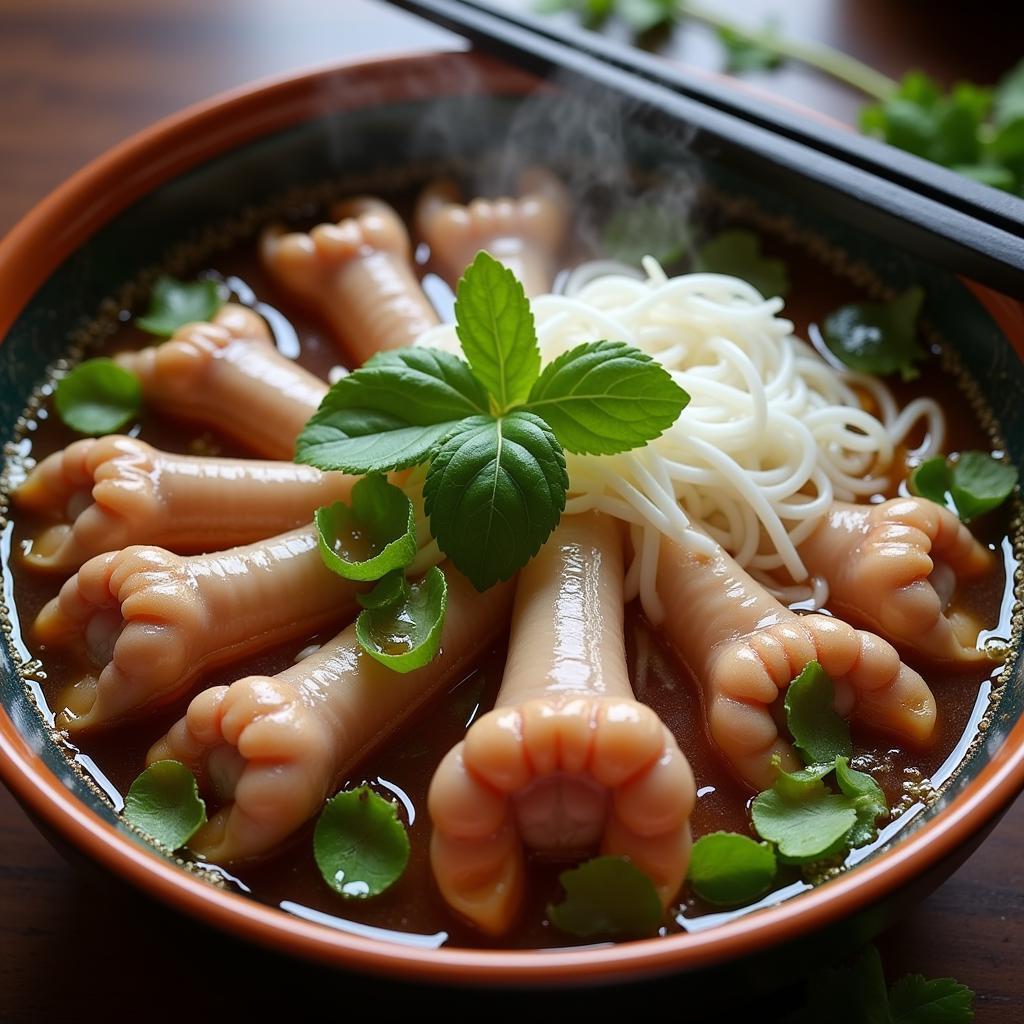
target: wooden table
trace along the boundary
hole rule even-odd
[[[0,231],[6,230],[35,202],[88,159],[159,117],[220,90],[263,76],[336,59],[451,44],[453,37],[370,0],[262,0],[175,0],[161,6],[124,0],[0,0]],[[276,958],[152,908],[133,893],[112,893],[67,864],[40,835],[7,793],[0,788],[0,1022],[79,1015],[85,1008],[116,1020],[207,1020],[222,1012],[253,1020],[290,1007],[291,992],[312,1013],[347,1016],[353,980]],[[913,971],[932,976],[952,975],[977,990],[978,1021],[1024,1021],[1024,857],[1024,802],[1019,802],[977,854],[947,883],[879,943],[890,977]],[[838,45],[894,76],[919,65],[948,82],[964,76],[988,83],[1020,56],[1021,29],[991,17],[982,4],[973,15],[960,4],[892,4],[884,0],[820,0],[816,4],[784,5],[775,0],[734,2],[737,16],[754,25],[773,10],[785,11],[785,31]],[[859,98],[798,67],[754,80],[788,97],[852,121]],[[688,25],[658,44],[692,63],[715,68],[720,57],[710,32]],[[798,995],[790,990],[750,1008],[764,1021],[777,1019]],[[380,983],[363,988],[378,994],[381,1018],[397,1017],[401,997],[394,987]],[[461,1014],[484,1006],[480,996],[447,994],[442,1005]],[[582,1000],[536,996],[535,1005],[577,1011],[586,1009]],[[679,1014],[687,1013],[686,988],[679,986]]]

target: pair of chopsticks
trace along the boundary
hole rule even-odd
[[[616,97],[624,96],[678,124],[697,129],[692,147],[804,204],[812,204],[946,268],[1018,298],[1024,298],[1024,202],[911,155],[850,132],[836,130],[704,80],[658,58],[578,28],[570,34],[553,23],[470,0],[388,0],[392,3],[464,36],[478,48],[570,88],[573,80]]]

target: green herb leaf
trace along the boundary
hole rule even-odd
[[[770,890],[776,874],[776,860],[772,847],[766,843],[759,843],[747,836],[728,832],[716,832],[702,837],[693,845],[688,873],[688,879],[695,893],[703,899],[716,905],[729,906],[750,903]]]
[[[436,446],[465,418],[488,412],[488,397],[463,360],[442,351],[426,348],[407,348],[377,354],[358,370],[342,378],[331,388],[297,440],[296,461],[325,469],[360,474],[404,468],[424,462]]]
[[[644,256],[651,255],[663,266],[678,262],[691,245],[688,228],[657,205],[638,204],[618,210],[608,220],[604,230],[603,241],[608,256],[639,267]]]
[[[412,503],[401,489],[389,483],[383,476],[374,474],[359,480],[351,490],[351,506],[340,501],[316,510],[315,519],[321,556],[325,565],[335,573],[349,580],[360,581],[376,580],[393,570],[404,568],[415,558],[417,547],[415,516]]]
[[[870,774],[858,771],[849,767],[848,757],[842,756],[837,758],[835,764],[837,782],[843,794],[853,800],[857,821],[846,838],[846,843],[853,849],[874,841],[878,833],[877,823],[879,818],[887,817],[889,809],[884,793]]]
[[[781,260],[767,258],[762,255],[760,238],[750,231],[733,229],[720,233],[701,248],[695,262],[695,269],[699,271],[734,276],[746,281],[765,297],[784,296],[788,290],[788,277],[785,265]]]
[[[464,421],[437,451],[427,474],[424,487],[425,509],[438,545],[480,592],[516,573],[536,552],[557,524],[565,502],[568,481],[563,451],[549,425],[531,412],[517,411],[501,418],[475,417]]]
[[[180,327],[187,323],[212,319],[226,299],[223,287],[219,282],[212,280],[201,280],[189,283],[179,281],[167,275],[158,278],[153,288],[148,311],[136,320],[137,326],[149,333],[163,337],[170,337]]]
[[[378,895],[390,887],[404,872],[409,858],[410,844],[406,830],[398,818],[396,804],[379,796],[366,786],[338,793],[328,802],[318,820],[314,834],[314,857],[326,884],[346,898],[363,899]]]
[[[388,604],[363,608],[356,621],[356,637],[362,648],[376,660],[395,672],[407,673],[429,663],[439,650],[447,604],[447,584],[444,574],[436,567],[432,567],[420,581],[410,584],[405,594]]]
[[[776,31],[775,25],[769,23],[759,34],[756,40],[727,26],[717,28],[717,36],[726,51],[726,72],[732,74],[774,70],[782,64],[783,58],[777,49],[771,47],[768,43]]]
[[[657,891],[649,877],[627,859],[613,856],[601,856],[561,873],[559,879],[567,896],[562,903],[548,906],[547,911],[550,921],[561,930],[581,938],[636,938],[653,934],[661,923],[663,912]]]
[[[458,284],[455,304],[456,332],[472,372],[493,397],[500,413],[525,400],[539,374],[541,359],[531,310],[522,285],[511,271],[482,250],[467,269]]]
[[[370,592],[357,594],[357,600],[362,607],[368,609],[382,609],[401,601],[405,600],[409,592],[409,586],[403,567],[391,571],[382,577]]]
[[[195,778],[185,765],[175,760],[162,760],[151,764],[132,783],[126,795],[123,814],[126,821],[171,851],[183,847],[207,820],[205,804],[199,796]]]
[[[137,377],[108,358],[95,358],[80,363],[57,383],[54,396],[55,407],[63,423],[78,432],[92,436],[114,433],[137,416],[142,406],[142,389]]]
[[[531,390],[526,409],[539,415],[550,425],[559,441],[568,451],[590,454],[613,454],[634,449],[659,436],[674,423],[689,400],[689,395],[677,385],[668,371],[646,354],[621,342],[599,341],[577,346],[549,363]]]
[[[904,380],[911,380],[919,376],[915,364],[928,356],[916,338],[916,323],[924,297],[923,289],[912,286],[891,302],[853,304],[841,307],[826,318],[822,331],[825,342],[832,353],[853,370],[864,373],[885,376],[899,372]]]
[[[771,789],[761,792],[754,800],[752,806],[753,823],[761,837],[776,844],[780,853],[793,862],[807,862],[831,855],[843,848],[844,838],[857,822],[856,806],[849,797],[830,793],[823,784],[821,775],[814,777],[821,767],[790,774],[780,770],[778,779]],[[824,767],[825,772],[833,770],[830,764]]]
[[[1001,505],[1012,492],[1018,480],[1018,471],[1015,467],[997,460],[989,452],[969,451],[959,455],[951,468],[949,490],[962,520],[968,522]]]
[[[798,1024],[891,1024],[888,995],[880,959],[876,949],[869,945],[851,965],[813,971],[807,979],[807,1006],[794,1017]]]
[[[949,467],[945,456],[937,456],[923,462],[912,470],[908,478],[908,488],[912,494],[925,498],[946,507],[946,496],[951,484]]]
[[[807,765],[834,764],[838,757],[852,754],[852,742],[848,723],[834,709],[835,691],[832,681],[817,661],[810,661],[790,684],[787,690],[784,703],[789,730],[794,740],[794,745]]]
[[[950,978],[927,980],[920,974],[912,974],[898,980],[889,988],[889,1021],[893,1024],[964,1024],[974,1019],[973,1007],[974,993],[967,987]]]

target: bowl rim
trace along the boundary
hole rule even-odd
[[[699,932],[564,950],[503,950],[454,947],[423,949],[355,935],[317,924],[213,886],[138,843],[81,803],[31,748],[4,707],[0,706],[0,777],[24,805],[71,844],[146,893],[198,919],[267,947],[334,966],[420,981],[477,984],[571,984],[635,980],[674,971],[693,971],[743,957],[820,929],[877,902],[922,875],[995,819],[1024,787],[1024,717],[1018,718],[1001,745],[943,811],[884,851],[824,885],[776,905]],[[255,138],[324,115],[322,86],[333,83],[331,112],[409,99],[408,82],[425,78],[438,95],[508,90],[520,94],[539,84],[533,76],[472,51],[434,50],[361,61],[347,61],[260,81],[218,95],[161,120],[100,155],[39,203],[0,242],[0,336],[4,336],[27,301],[74,248],[129,204],[180,173]],[[355,88],[338,93],[338,80]]]

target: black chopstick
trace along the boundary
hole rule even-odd
[[[561,32],[528,18],[457,0],[388,0],[392,3],[465,36],[475,45],[539,76],[571,87],[573,82],[635,101],[653,117],[696,128],[692,149],[756,177],[760,182],[805,204],[814,203],[847,221],[914,252],[928,260],[1017,297],[1024,298],[1024,202],[1004,196],[934,165],[856,136],[802,121],[783,110],[770,110],[688,79],[651,57],[627,51],[581,30],[569,41]]]

